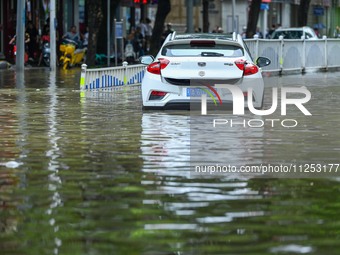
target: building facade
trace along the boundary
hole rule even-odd
[[[224,32],[230,32],[234,30],[241,34],[247,24],[247,19],[251,0],[209,0],[208,12],[209,16],[209,31],[211,32],[217,27],[221,27]],[[263,0],[259,17],[258,26],[264,35],[272,25],[278,26],[287,27],[297,26],[298,15],[298,11],[300,0]],[[308,20],[308,26],[316,28],[321,36],[336,37],[340,37],[340,0],[312,0],[310,4]],[[73,25],[77,26],[80,32],[85,31],[86,17],[86,0],[55,0],[56,3],[57,35],[61,36]],[[0,59],[9,57],[11,46],[8,44],[11,38],[15,35],[16,29],[17,0],[0,0]],[[126,26],[129,29],[128,19],[132,19],[137,26],[142,17],[148,17],[154,22],[157,9],[157,0],[149,0],[148,4],[137,4],[132,0],[121,0],[121,6],[116,16],[125,18]],[[40,33],[45,24],[49,14],[50,0],[25,0],[26,6],[25,10],[26,21],[31,20]],[[166,22],[174,24],[172,28],[179,32],[186,32],[186,21],[187,0],[171,0],[171,11],[167,17]],[[193,0],[194,4],[193,13],[193,24],[196,32],[203,27],[202,14],[202,0]],[[233,21],[233,12],[234,14],[234,24]]]
[[[235,29],[232,28],[233,24],[233,0],[209,0],[209,31],[213,31],[216,26],[220,26],[224,32],[230,32],[234,30],[241,34],[247,24],[248,13],[251,0],[235,0],[234,15]],[[264,35],[272,26],[292,27],[298,25],[298,12],[300,0],[262,0],[261,9],[258,22],[258,26]],[[332,37],[335,35],[337,26],[340,35],[340,0],[312,0],[309,7],[308,26],[319,29],[320,35],[325,35]],[[167,18],[167,22],[171,22],[180,27],[185,27],[186,21],[186,0],[172,0],[172,10]],[[194,9],[194,24],[195,28],[202,27],[202,0],[198,0]]]

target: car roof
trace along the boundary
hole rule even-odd
[[[298,31],[309,30],[313,30],[309,27],[303,26],[305,27],[296,27],[282,28],[282,27],[275,30],[278,31]]]
[[[176,31],[173,32],[167,36],[162,46],[162,48],[173,44],[179,44],[183,43],[188,44],[193,40],[213,40],[217,42],[219,43],[217,44],[225,44],[237,46],[245,49],[244,53],[246,58],[250,60],[252,60],[252,58],[246,45],[243,41],[241,35],[236,33],[237,32],[227,33],[187,33],[177,34]],[[156,56],[156,59],[161,56],[161,49]]]
[[[236,46],[242,47],[242,45],[237,41],[235,33],[205,33],[198,33],[178,34],[174,33],[166,44],[166,45],[181,44],[190,44],[191,41],[208,40],[213,40],[221,44],[235,45]]]

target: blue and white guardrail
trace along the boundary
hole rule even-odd
[[[83,64],[81,68],[80,87],[81,92],[82,91],[107,90],[115,89],[121,86],[127,86],[140,85],[144,75],[145,69],[145,65],[134,65],[128,66],[127,62],[123,62],[123,66],[119,67],[98,68],[92,69],[87,69],[87,65]]]

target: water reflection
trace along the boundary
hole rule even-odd
[[[0,109],[0,208],[0,249],[3,254],[209,254],[338,254],[340,250],[337,233],[339,224],[339,181],[331,179],[256,179],[237,175],[227,176],[215,176],[191,175],[190,170],[190,160],[193,152],[202,154],[209,149],[218,157],[220,145],[227,144],[229,149],[219,159],[235,163],[246,163],[317,160],[334,161],[338,160],[339,141],[336,127],[339,123],[336,107],[329,107],[322,98],[326,95],[337,96],[339,87],[313,84],[310,88],[314,99],[310,109],[315,117],[311,120],[301,117],[298,112],[291,114],[302,123],[298,129],[270,128],[226,130],[214,144],[202,135],[192,144],[190,126],[191,120],[188,112],[142,112],[140,91],[125,90],[82,97],[76,89],[77,73],[50,73],[43,70],[25,73],[23,78],[19,79],[11,72],[1,73],[0,84],[0,103],[6,106]],[[333,82],[337,81],[337,76],[326,78]]]
[[[46,153],[46,157],[49,158],[48,166],[48,170],[50,173],[48,176],[49,183],[48,186],[48,190],[52,193],[50,198],[51,202],[49,208],[46,212],[50,217],[49,222],[52,228],[55,233],[54,237],[54,241],[55,247],[53,251],[54,254],[59,254],[59,249],[62,244],[62,240],[58,236],[57,232],[59,231],[59,224],[54,217],[58,207],[62,206],[62,200],[58,189],[62,189],[62,181],[59,175],[60,165],[58,161],[60,147],[59,149],[58,140],[59,140],[57,126],[58,128],[57,117],[58,99],[56,89],[56,72],[50,72],[48,93],[50,100],[47,116],[47,122],[48,128],[47,134],[49,138],[50,149],[48,149]]]
[[[159,112],[149,112],[143,113],[142,120],[141,147],[142,155],[144,163],[143,167],[143,171],[161,175],[186,176],[188,175],[190,155],[190,145],[189,118],[188,114],[173,113],[171,114]]]

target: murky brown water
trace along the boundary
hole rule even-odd
[[[81,97],[78,90],[79,69],[53,74],[43,69],[29,69],[22,76],[8,70],[0,72],[0,254],[184,254],[340,254],[339,178],[281,178],[261,179],[236,176],[195,176],[190,173],[190,153],[193,149],[199,152],[201,147],[214,149],[208,141],[196,148],[190,147],[190,115],[186,112],[143,112],[139,90],[124,90],[111,94],[104,94]],[[288,162],[340,162],[340,139],[338,129],[340,123],[339,104],[340,85],[338,73],[322,74],[310,74],[296,79],[300,85],[305,81],[313,96],[309,109],[314,115],[311,119],[303,117],[298,111],[291,113],[290,117],[299,119],[299,126],[293,129],[273,128],[230,130],[220,134],[233,146],[224,161],[233,163]],[[268,82],[268,87],[286,82],[290,83],[289,79]],[[265,105],[270,105],[268,89]]]

